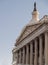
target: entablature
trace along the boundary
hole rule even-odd
[[[16,52],[18,50],[27,44],[31,42],[30,41],[34,40],[34,39],[43,33],[47,32],[48,30],[48,23],[43,22],[45,23],[42,24],[36,29],[26,37],[16,46]]]

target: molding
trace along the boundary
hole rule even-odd
[[[20,39],[24,32],[27,27],[32,25],[32,26],[37,24],[41,24],[45,22],[45,23],[48,22],[48,15],[44,15],[46,16],[42,16],[44,17],[42,18],[37,22],[33,23],[33,21],[31,25],[28,25],[31,23],[29,23],[25,26],[24,27],[21,32],[21,33],[18,37],[16,41],[15,46],[18,45],[19,41],[20,43]],[[31,20],[32,22],[32,19]]]
[[[39,36],[41,34],[47,31],[48,29],[48,27],[45,23],[40,26],[27,37],[21,42],[20,43],[20,44],[16,46],[16,51],[23,47],[23,46],[27,44],[35,38]]]
[[[27,26],[24,31],[22,35],[21,33],[21,36],[17,42],[16,40],[15,46],[19,44],[22,40],[35,30],[37,28],[42,24],[40,23],[36,24],[35,24],[31,26]]]

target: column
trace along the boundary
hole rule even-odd
[[[25,64],[25,47],[23,47],[23,64]]]
[[[29,47],[30,46],[26,45],[26,64],[29,64]]]
[[[39,64],[42,65],[43,65],[43,52],[42,54],[43,50],[42,47],[43,49],[42,42],[42,36],[39,36],[39,43],[40,49],[39,53],[40,51],[39,55],[40,53],[39,57],[40,55],[39,60]]]
[[[19,64],[21,64],[21,48],[19,51]]]
[[[48,65],[48,33],[46,31],[45,36],[45,65]]]
[[[20,55],[19,50],[18,52],[18,63],[19,65]]]
[[[17,63],[18,65],[19,61],[18,55],[19,55],[17,51],[16,55],[17,53]]]
[[[31,41],[30,46],[30,65],[33,65],[33,43]]]
[[[37,45],[38,47],[37,43],[38,45],[37,39],[33,40],[35,41],[35,56],[34,61],[34,65],[38,65],[38,54],[37,56],[38,52],[38,48]]]

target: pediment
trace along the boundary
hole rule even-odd
[[[41,25],[39,24],[41,23],[29,26],[26,26],[25,29],[24,29],[19,37],[16,42],[16,45],[26,37],[34,30]]]
[[[17,45],[25,38],[30,34],[36,29],[43,23],[46,22],[44,23],[48,22],[48,15],[45,15],[43,18],[38,21],[38,23],[31,25],[27,26],[29,25],[25,26],[25,27],[22,31],[20,35],[16,41],[15,45]]]

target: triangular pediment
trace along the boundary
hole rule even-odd
[[[21,33],[21,34],[17,40],[17,41],[16,45],[18,43],[26,37],[34,30],[38,27],[39,27],[40,24],[34,24],[36,25],[26,26],[22,32]]]
[[[48,22],[48,16],[46,15],[41,19],[40,19],[38,23],[30,25],[25,26],[25,27],[22,31],[20,35],[16,41],[16,44],[15,45],[19,44],[19,42],[20,42],[30,34],[42,24],[42,23],[47,22]]]

